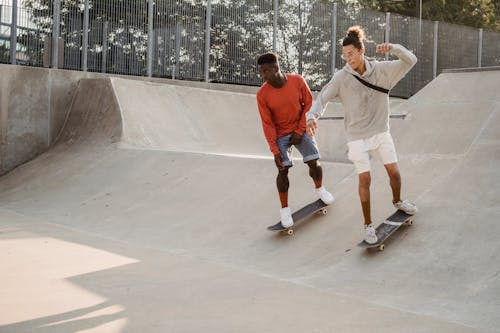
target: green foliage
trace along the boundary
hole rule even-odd
[[[470,26],[477,28],[482,28],[491,30],[500,31],[500,23],[498,14],[498,10],[500,7],[499,1],[489,0],[436,0],[426,2],[423,6],[423,16],[428,19],[438,21],[445,21],[451,23]]]
[[[367,11],[371,20],[364,20],[367,30],[367,50],[376,42],[382,41],[385,22],[384,11],[409,16],[419,16],[420,0],[279,0],[276,42],[282,68],[286,71],[303,74],[311,86],[319,87],[326,83],[332,73],[331,47],[332,3],[338,3],[337,24],[337,37],[345,32],[344,28],[363,20]],[[273,1],[255,0],[212,0],[210,60],[210,79],[225,82],[256,84],[261,82],[257,75],[256,60],[259,54],[272,50],[274,13]],[[148,8],[146,0],[89,0],[89,58],[94,59],[94,70],[99,70],[103,49],[103,38],[107,43],[108,51],[107,66],[110,71],[132,74],[144,74],[148,41]],[[206,0],[154,0],[154,65],[162,76],[174,75],[178,78],[200,78],[205,49]],[[422,0],[422,19],[443,21],[500,31],[500,0]],[[84,0],[61,0],[61,36],[64,40],[65,55],[71,54],[73,59],[80,59]],[[24,0],[22,5],[32,9],[36,32],[28,31],[18,38],[21,44],[27,45],[36,41],[30,58],[40,59],[44,40],[50,37],[52,26],[52,0]],[[107,35],[102,35],[106,26]],[[411,36],[407,30],[404,36]],[[382,11],[376,14],[372,10]]]
[[[384,12],[390,12],[408,16],[416,16],[417,10],[417,2],[414,0],[410,1],[398,0],[358,0],[359,5],[362,7]]]
[[[422,2],[422,18],[427,20],[440,21],[496,31],[500,31],[500,1],[496,0],[422,0],[421,2],[418,0],[405,1],[397,0],[357,0],[358,4],[363,7],[386,12],[391,12],[409,16],[419,16],[419,7]]]
[[[260,83],[257,73],[256,60],[259,54],[271,50],[272,45],[268,44],[271,37],[272,40],[272,7],[262,8],[259,1],[228,0],[217,2],[212,8],[211,51],[211,57],[214,64],[211,69],[211,73],[216,73],[216,80],[224,82],[244,82],[256,84]]]

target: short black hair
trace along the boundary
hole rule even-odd
[[[278,63],[278,55],[272,52],[268,52],[259,56],[259,57],[257,61],[258,65],[268,64],[277,65]]]

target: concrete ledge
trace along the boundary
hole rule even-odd
[[[490,67],[481,67],[471,68],[451,69],[445,69],[444,68],[443,73],[461,73],[474,72],[493,71],[500,71],[500,66],[494,66]]]

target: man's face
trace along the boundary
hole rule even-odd
[[[271,83],[275,81],[279,77],[278,73],[279,69],[278,65],[274,64],[263,64],[258,66],[259,73],[261,78],[266,82],[270,82]]]
[[[349,65],[353,70],[355,70],[361,67],[364,61],[363,54],[364,56],[364,49],[363,47],[360,51],[353,45],[348,45],[343,47],[342,53],[342,57]]]

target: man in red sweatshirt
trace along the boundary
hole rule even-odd
[[[303,155],[303,162],[309,165],[309,174],[314,182],[316,194],[326,204],[331,204],[334,200],[333,195],[322,186],[322,168],[319,162],[320,155],[315,139],[306,133],[306,113],[312,105],[312,94],[307,84],[302,76],[295,74],[286,74],[280,71],[277,55],[269,52],[262,55],[258,58],[258,65],[259,73],[264,82],[257,94],[257,102],[265,137],[274,156],[275,163],[278,169],[277,184],[281,206],[280,214],[283,227],[291,227],[293,223],[291,211],[288,205],[288,192],[289,186],[288,171],[292,164],[292,145]]]

